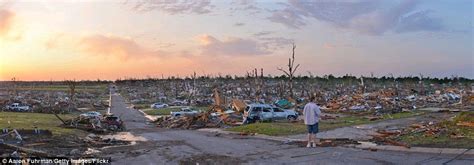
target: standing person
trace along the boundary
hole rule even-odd
[[[315,102],[315,97],[313,96],[311,96],[309,101],[311,101],[305,105],[303,112],[304,118],[304,122],[306,126],[307,124],[308,134],[308,142],[307,147],[316,147],[315,141],[316,137],[316,133],[318,133],[319,129],[319,124],[318,126],[319,118],[321,113],[320,108]]]

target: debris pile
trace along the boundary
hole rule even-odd
[[[118,140],[119,139],[111,138],[104,138],[100,136],[93,134],[89,134],[82,140],[90,147],[102,147],[116,145],[125,145],[132,144],[128,141]]]
[[[112,114],[104,116],[105,117],[89,116],[82,116],[82,115],[72,119],[65,121],[55,114],[58,119],[59,119],[63,122],[63,126],[69,128],[74,128],[96,133],[114,132],[121,131],[125,131],[125,126],[122,120]]]
[[[462,112],[457,115],[451,118],[445,120],[439,121],[425,121],[412,124],[404,128],[397,129],[391,130],[377,130],[378,135],[373,135],[373,142],[380,144],[385,144],[392,145],[401,146],[409,148],[410,146],[404,142],[410,143],[409,142],[410,139],[417,140],[421,140],[418,138],[423,138],[429,141],[428,139],[437,139],[441,141],[445,140],[465,140],[470,141],[474,136],[474,113],[470,112]],[[450,145],[448,144],[436,144],[439,146]],[[423,145],[429,145],[432,143],[428,142]]]
[[[172,116],[162,116],[154,120],[158,127],[169,128],[177,128],[190,129],[209,128],[213,128],[222,127],[226,125],[234,125],[237,121],[242,119],[238,115],[223,113],[218,113],[220,114],[213,113],[215,108],[211,108],[209,111],[190,116],[170,117]]]
[[[209,128],[214,128],[219,127],[219,125],[223,122],[217,118],[213,118],[209,117],[210,115],[206,113],[202,113],[195,116],[191,116],[175,117],[164,116],[159,118],[155,121],[157,123],[158,127],[169,128],[179,128],[190,129]]]
[[[61,153],[57,148],[53,151],[49,151],[44,149],[44,147],[48,148],[48,146],[52,146],[58,144],[55,142],[53,142],[52,132],[48,130],[37,130],[39,129],[32,130],[22,129],[16,130],[18,129],[14,129],[10,131],[3,130],[2,134],[0,134],[0,157],[24,157],[28,156],[43,157],[50,157],[55,155]],[[71,142],[69,141],[65,142],[62,142],[61,145],[66,146]]]
[[[9,111],[22,112],[52,113],[55,112],[68,113],[82,109],[93,110],[105,110],[108,106],[107,100],[109,92],[105,86],[107,82],[76,82],[72,87],[70,82],[64,81],[66,82],[10,82],[0,83],[0,109]],[[28,109],[14,108],[7,108],[10,106],[15,103],[16,103],[29,108]]]

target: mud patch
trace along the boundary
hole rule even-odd
[[[230,164],[239,164],[246,163],[246,161],[233,157],[222,155],[221,155],[202,154],[198,155],[195,155],[188,158],[186,158],[180,161],[179,164],[184,165],[194,165],[198,164],[207,165],[211,165]]]

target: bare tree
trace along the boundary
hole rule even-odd
[[[246,82],[245,92],[247,96],[248,97],[250,98],[251,97],[252,87],[253,86],[251,82],[251,78],[253,74],[251,72],[247,71],[247,74],[245,78]]]
[[[69,87],[70,91],[69,107],[69,111],[71,112],[75,107],[75,98],[76,90],[75,92],[76,87],[76,83],[75,80],[73,81],[66,81]]]
[[[263,68],[261,68],[260,72],[260,76],[258,76],[258,72],[256,68],[254,70],[255,87],[256,85],[255,96],[256,102],[259,102],[261,100],[263,92],[263,87],[264,83],[263,76]]]
[[[13,86],[12,90],[13,88],[13,93],[16,98],[18,96],[17,81],[17,80],[14,76],[12,79]]]
[[[297,45],[293,44],[292,49],[292,55],[289,59],[287,67],[288,67],[288,71],[285,70],[281,68],[276,68],[279,70],[285,73],[289,78],[289,83],[288,81],[289,89],[289,97],[292,98],[293,98],[294,95],[293,90],[293,80],[294,74],[297,70],[300,65],[301,64],[296,64],[298,65],[294,66],[295,58],[295,52],[296,46]]]
[[[426,95],[425,91],[424,80],[423,82],[424,76],[424,75],[420,73],[420,79],[419,84],[420,88],[419,86],[420,89],[419,90],[421,95]]]

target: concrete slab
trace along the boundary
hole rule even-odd
[[[443,148],[445,149],[441,149],[441,153],[444,154],[460,154],[468,150],[466,149],[457,149]]]
[[[397,146],[387,146],[386,145],[385,150],[392,151],[409,152],[410,150],[410,149],[405,147]]]
[[[438,154],[442,152],[442,150],[438,148],[433,148],[417,147],[412,147],[411,149],[410,147],[410,152],[414,152],[427,153],[431,153]]]
[[[417,110],[423,111],[436,112],[448,110],[450,109],[445,108],[430,107],[427,108],[421,108]]]
[[[472,149],[468,151],[464,154],[466,155],[470,155],[474,156],[474,149]]]

